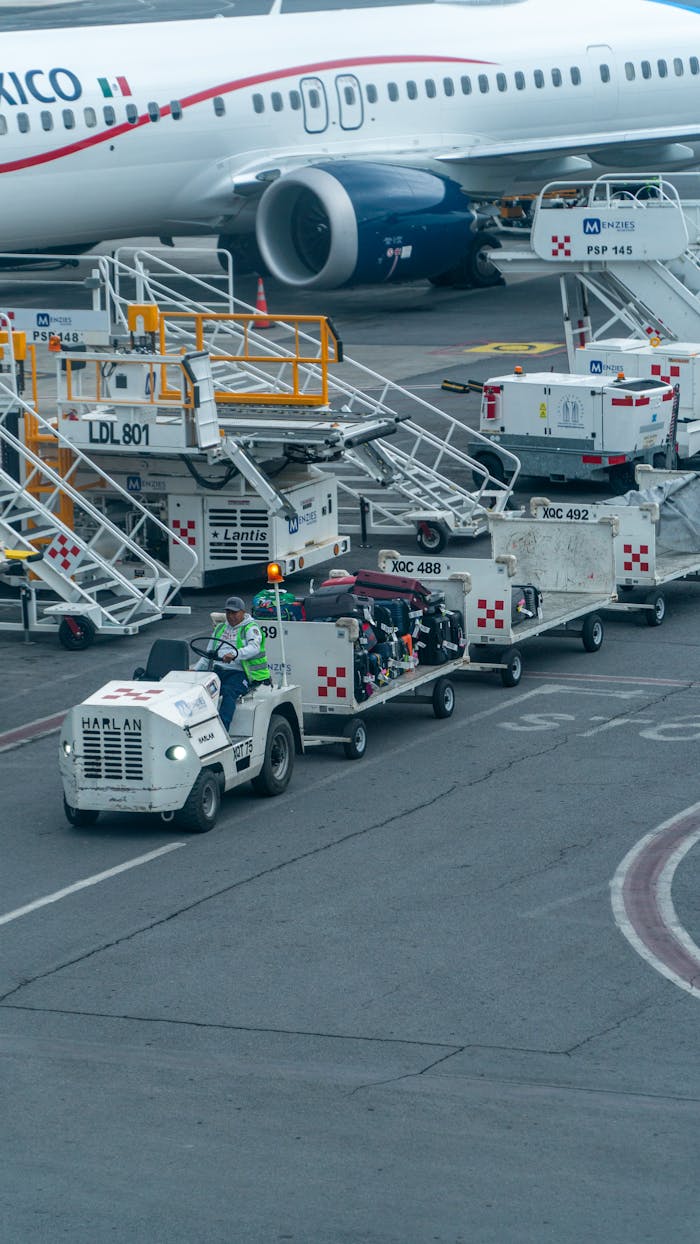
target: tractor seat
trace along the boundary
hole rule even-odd
[[[146,668],[140,667],[134,671],[133,679],[143,681],[159,681],[168,673],[175,671],[185,671],[189,669],[190,656],[189,645],[185,640],[159,639],[153,643],[149,653]]]

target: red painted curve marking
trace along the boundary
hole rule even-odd
[[[292,76],[301,76],[331,70],[365,66],[415,63],[492,65],[493,62],[460,57],[396,54],[398,55],[361,57],[301,65],[233,80],[184,97],[179,101],[184,108],[256,85],[260,85]],[[21,159],[0,164],[0,175],[32,167],[37,167],[94,147],[151,123],[151,117],[146,113],[140,114],[134,122],[125,122],[56,149]],[[172,107],[168,104],[159,107],[160,118],[170,115]]]
[[[11,750],[21,745],[59,730],[66,715],[66,710],[65,711],[40,719],[0,734],[0,752]]]
[[[618,926],[637,951],[654,967],[683,988],[700,995],[700,950],[678,922],[670,896],[670,889],[675,867],[700,836],[700,805],[695,805],[641,840],[623,860],[613,880],[613,907]]]

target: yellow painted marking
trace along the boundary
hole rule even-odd
[[[545,402],[540,403],[539,410],[539,416],[542,420],[547,418],[547,406]]]
[[[491,353],[539,355],[565,348],[563,343],[539,342],[490,342],[464,349],[463,353],[487,354]]]

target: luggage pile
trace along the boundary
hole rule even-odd
[[[311,595],[300,601],[287,592],[281,593],[284,620],[332,621],[353,617],[359,624],[359,637],[355,645],[354,662],[355,699],[364,701],[380,688],[419,665],[441,665],[462,655],[466,646],[463,614],[446,607],[444,593],[431,591],[417,579],[365,570],[350,574],[336,572]],[[270,618],[275,616],[274,592],[261,592],[254,599],[252,613],[256,618]]]

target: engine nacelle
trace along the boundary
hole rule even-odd
[[[422,279],[445,271],[461,259],[470,243],[470,228],[476,216],[463,189],[453,179],[415,168],[348,161],[306,167],[281,177],[263,193],[256,218],[256,233],[259,250],[271,274],[284,283],[299,288],[333,289],[352,284],[373,284]]]

